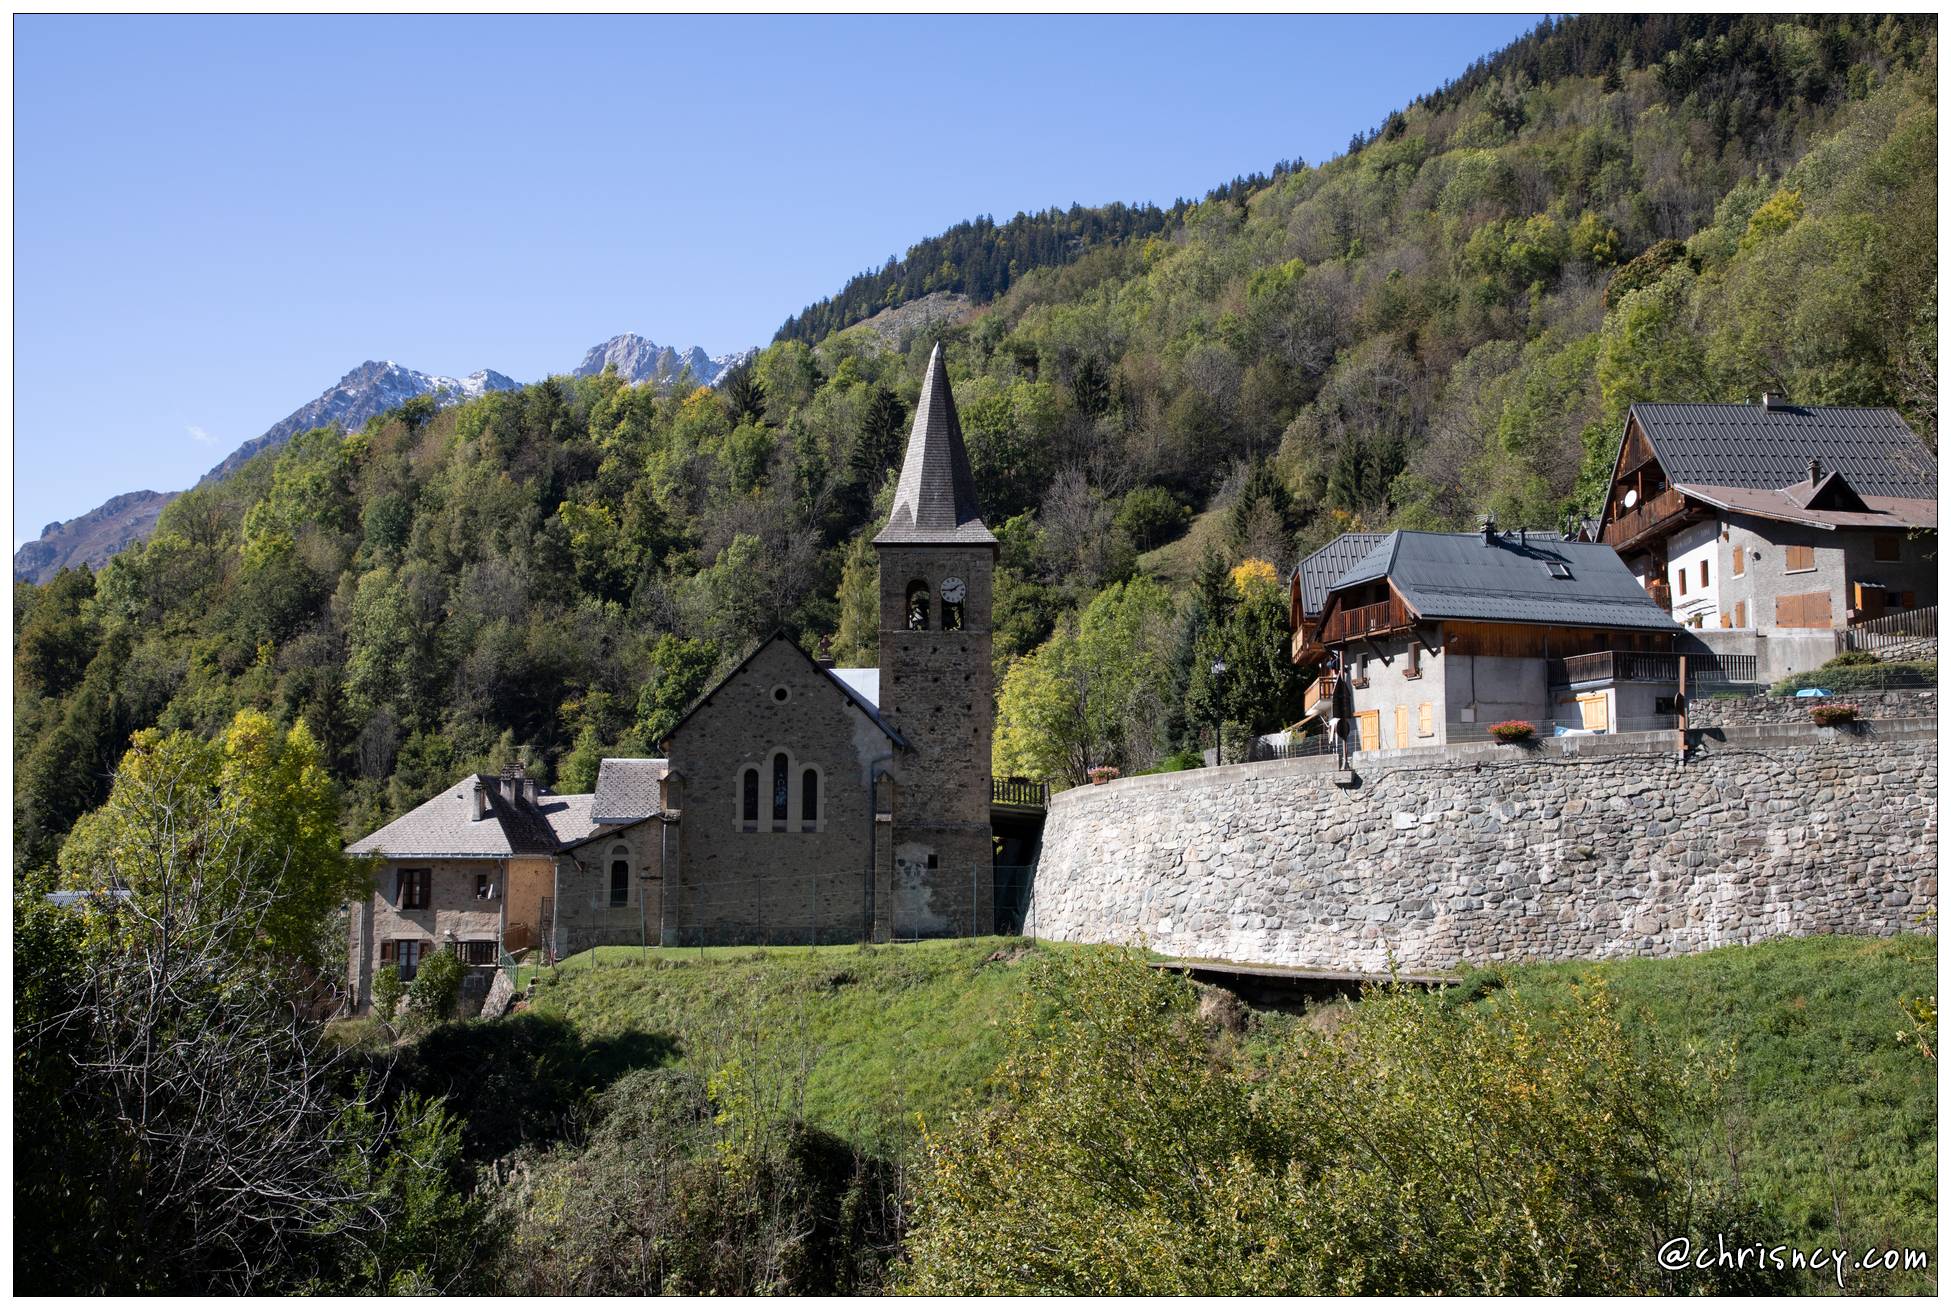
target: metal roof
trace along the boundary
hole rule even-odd
[[[1771,490],[1809,482],[1809,460],[1818,459],[1825,471],[1838,472],[1860,496],[1936,500],[1936,458],[1893,408],[1741,404],[1639,403],[1631,407],[1670,483]]]
[[[880,670],[876,667],[863,668],[833,668],[828,670],[832,676],[841,682],[871,708],[877,708],[880,697]]]
[[[980,507],[940,344],[935,343],[929,362],[887,524],[874,539],[875,544],[921,544],[994,545],[995,539],[982,522]]]
[[[1398,531],[1390,534],[1330,588],[1336,592],[1386,577],[1421,618],[1677,631],[1681,628],[1647,593],[1611,547],[1598,543],[1564,541],[1545,533],[1493,533],[1488,541],[1481,532],[1459,534]],[[1555,577],[1550,565],[1559,565],[1567,576]]]
[[[1301,612],[1308,617],[1322,613],[1332,583],[1370,553],[1389,534],[1377,532],[1356,532],[1343,534],[1301,560],[1294,571],[1299,574],[1301,587]]]
[[[631,758],[618,757],[601,759],[595,791],[589,813],[593,822],[601,824],[632,823],[661,813],[661,783],[668,772],[668,761],[663,759]]]

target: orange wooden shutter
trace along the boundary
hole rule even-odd
[[[1400,749],[1410,745],[1410,708],[1406,705],[1397,705],[1395,714],[1396,726],[1396,744]]]
[[[1814,570],[1815,566],[1814,547],[1805,545],[1789,545],[1785,552],[1785,570],[1790,572]]]

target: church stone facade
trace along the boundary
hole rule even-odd
[[[670,732],[656,760],[605,760],[594,795],[556,797],[532,785],[471,778],[352,847],[382,860],[371,902],[355,907],[352,964],[357,1009],[365,1004],[375,963],[417,956],[465,930],[472,942],[496,919],[508,951],[533,943],[558,958],[598,945],[800,944],[989,933],[994,927],[991,745],[993,733],[992,608],[997,543],[983,521],[940,346],[929,361],[889,519],[874,540],[880,568],[879,668],[837,670],[778,633],[743,658]],[[425,880],[414,871],[428,859],[473,856],[466,877]],[[410,947],[385,938],[405,895],[411,904],[416,942]],[[512,905],[515,861],[540,872]],[[455,906],[440,903],[451,881]]]

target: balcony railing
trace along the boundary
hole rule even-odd
[[[1336,675],[1331,671],[1322,673],[1318,678],[1304,689],[1304,715],[1313,715],[1320,705],[1332,706]]]
[[[1680,655],[1673,653],[1606,651],[1547,660],[1548,681],[1556,687],[1601,682],[1678,682]],[[1687,655],[1689,684],[1752,683],[1756,676],[1756,656],[1733,655]]]
[[[1387,600],[1373,604],[1337,610],[1328,620],[1323,636],[1325,643],[1332,644],[1356,638],[1401,630],[1412,626],[1414,620],[1407,606],[1397,597],[1392,595]]]
[[[1623,512],[1602,528],[1602,539],[1605,544],[1620,548],[1663,521],[1679,514],[1686,509],[1686,498],[1677,489],[1669,488],[1650,497],[1632,509]]]
[[[1846,649],[1875,651],[1918,643],[1924,639],[1936,639],[1936,605],[1893,612],[1876,618],[1849,625],[1844,634],[1843,644]]]
[[[1044,809],[1048,806],[1050,790],[1048,783],[1024,778],[992,778],[992,805],[1008,806],[1031,809]]]

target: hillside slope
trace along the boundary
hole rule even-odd
[[[1787,939],[1675,959],[1522,967],[1469,975],[1429,1004],[1492,1004],[1503,989],[1544,996],[1603,984],[1632,1024],[1676,1048],[1693,1045],[1732,1062],[1721,1110],[1734,1155],[1714,1167],[1737,1169],[1770,1225],[1768,1237],[1808,1249],[1820,1245],[1935,1247],[1936,1071],[1934,1062],[1899,1040],[1903,999],[1935,995],[1937,946],[1933,937]],[[1033,989],[1036,961],[1052,950],[1096,950],[989,939],[901,946],[696,953],[654,951],[651,965],[623,947],[573,959],[541,985],[537,1009],[572,1021],[585,1041],[606,1042],[632,1033],[673,1051],[676,1064],[707,1077],[735,1058],[781,1096],[803,1093],[807,1119],[875,1151],[906,1155],[917,1147],[916,1123],[979,1104],[991,1091],[990,1076],[1010,1041],[1031,1039],[1039,1021]],[[1292,1025],[1325,1021],[1319,1011],[1312,1019],[1268,1012],[1250,1018],[1240,1058],[1277,1048]]]

